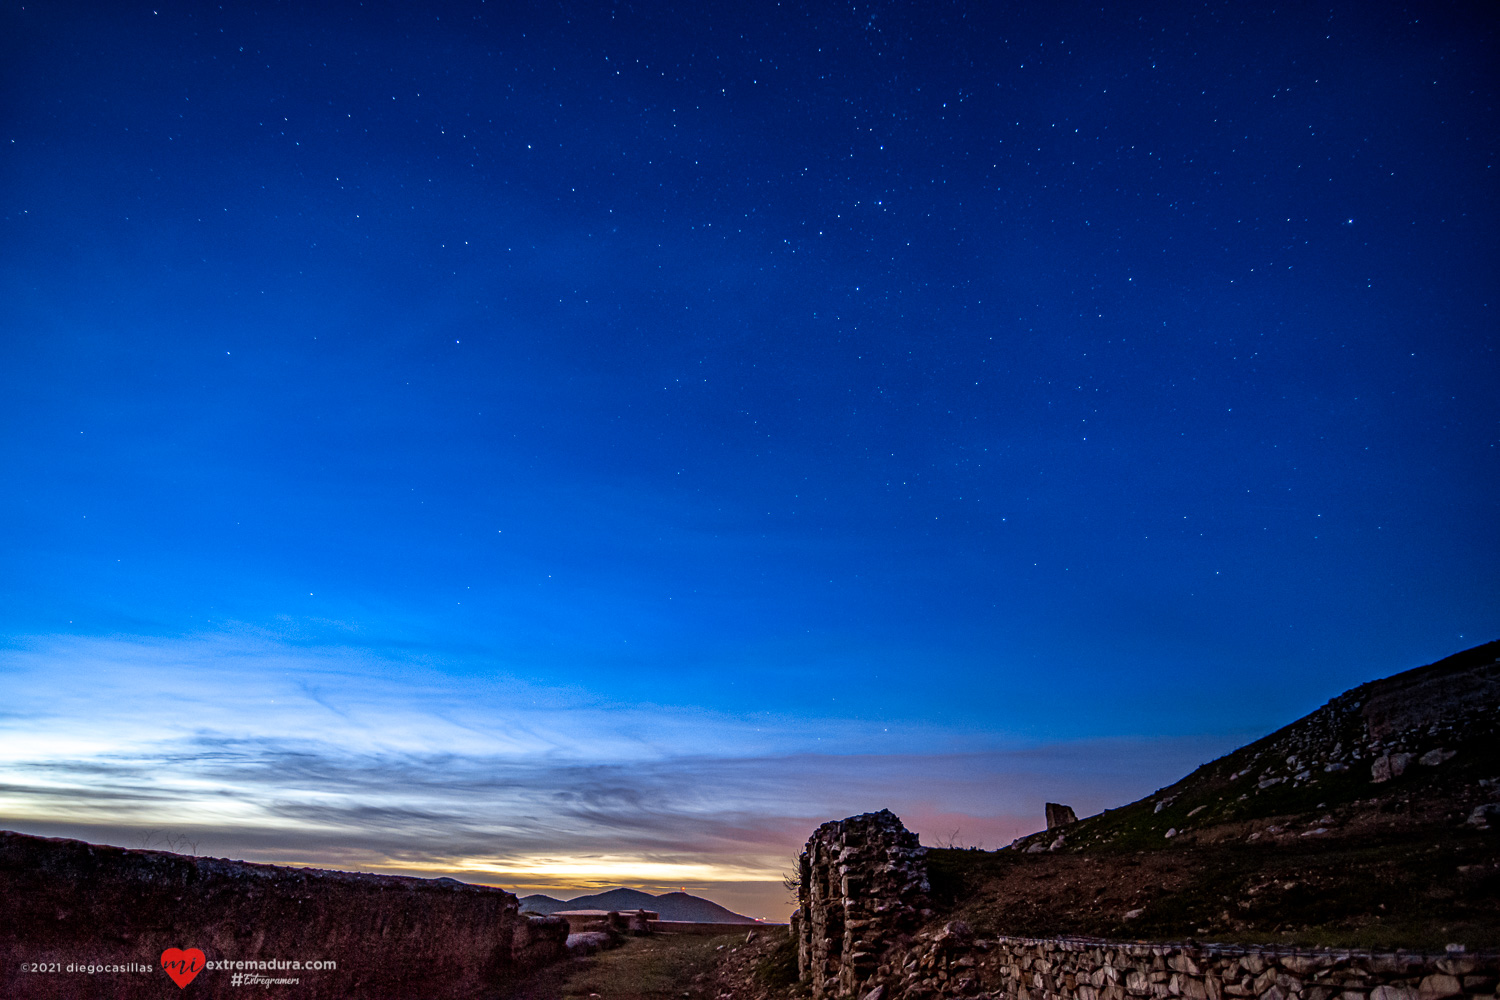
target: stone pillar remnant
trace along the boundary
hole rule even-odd
[[[793,923],[799,942],[799,969],[802,981],[810,983],[814,999],[852,996],[875,977],[881,952],[900,934],[911,932],[930,913],[925,853],[916,836],[888,809],[823,824],[814,832],[799,860],[799,907]]]
[[[1076,822],[1078,818],[1071,806],[1048,802],[1045,806],[1046,828],[1050,830]]]

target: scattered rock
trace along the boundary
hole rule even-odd
[[[1488,829],[1491,820],[1500,820],[1500,802],[1477,805],[1472,811],[1467,819],[1467,824],[1483,829]]]
[[[615,943],[610,934],[602,931],[591,931],[573,934],[569,934],[566,940],[566,949],[570,956],[581,956],[590,955],[609,948]]]

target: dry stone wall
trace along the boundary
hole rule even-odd
[[[1125,943],[1073,938],[978,937],[962,920],[930,927],[924,850],[893,814],[885,810],[819,826],[800,858],[799,906],[791,929],[799,944],[799,969],[814,998],[838,997],[865,1000],[946,1000],[963,996],[980,1000],[1196,1000],[1499,1000],[1500,954],[1376,952],[1348,950],[1288,950],[1252,946]]]
[[[791,927],[799,942],[799,968],[803,981],[810,983],[814,998],[852,995],[877,972],[880,952],[897,936],[914,931],[932,912],[927,908],[929,888],[923,850],[916,838],[889,809],[823,824],[814,832],[799,860],[799,906]]]
[[[952,922],[939,931],[921,933],[907,945],[887,954],[882,965],[882,997],[922,1000],[956,996],[1013,1000],[1227,1000],[1495,1000],[1499,955],[1382,953],[1344,950],[1280,950],[1243,946],[1136,944],[1083,939],[976,938],[962,922]]]

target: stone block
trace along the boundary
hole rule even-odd
[[[1439,971],[1456,976],[1464,976],[1474,971],[1478,966],[1478,960],[1474,955],[1458,954],[1452,954],[1439,959],[1435,964]]]
[[[1278,962],[1282,968],[1295,975],[1305,977],[1319,970],[1330,968],[1335,964],[1335,959],[1328,955],[1286,955],[1278,957]]]
[[[1417,994],[1419,1000],[1439,1000],[1463,992],[1462,986],[1458,978],[1445,973],[1436,973],[1425,976],[1419,984]]]

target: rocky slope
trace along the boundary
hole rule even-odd
[[[986,932],[1024,935],[1072,934],[1162,940],[1191,938],[1386,947],[1500,946],[1500,641],[1350,690],[1316,711],[1130,805],[1022,838],[1002,852],[928,851],[934,895]]]
[[[1353,688],[1304,718],[1197,770],[1180,781],[1128,806],[1017,841],[1013,848],[1024,851],[1079,850],[1104,846],[1153,847],[1178,837],[1182,842],[1273,841],[1464,824],[1480,830],[1500,821],[1500,677],[1500,642],[1488,643],[1425,666]]]

